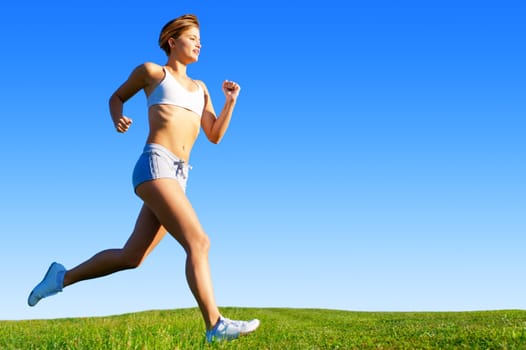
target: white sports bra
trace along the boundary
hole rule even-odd
[[[196,113],[200,118],[204,108],[205,99],[204,96],[204,92],[200,84],[196,83],[198,86],[198,91],[191,92],[186,89],[163,67],[165,75],[163,79],[155,88],[151,94],[147,98],[147,104],[149,108],[151,105],[166,104],[173,105],[181,107]]]

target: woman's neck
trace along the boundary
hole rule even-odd
[[[179,61],[174,58],[169,58],[167,63],[165,65],[171,69],[173,75],[182,78],[186,78],[187,76],[187,65]]]

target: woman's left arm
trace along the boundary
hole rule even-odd
[[[218,117],[217,117],[208,91],[204,83],[200,82],[205,92],[205,105],[201,121],[201,126],[208,139],[213,143],[218,144],[222,139],[228,128],[232,115],[240,90],[240,86],[236,83],[232,81],[223,81],[222,88],[226,98],[225,103]]]

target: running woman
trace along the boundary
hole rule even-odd
[[[201,48],[199,20],[196,16],[187,14],[179,17],[167,23],[161,30],[159,44],[169,58],[164,66],[147,62],[135,68],[126,81],[114,92],[109,101],[110,114],[117,132],[124,133],[132,126],[132,119],[123,114],[123,104],[142,89],[146,93],[148,110],[149,132],[144,149],[137,162],[133,172],[133,184],[136,195],[144,202],[131,235],[123,248],[104,250],[69,271],[57,262],[52,263],[43,279],[32,291],[28,299],[28,304],[33,307],[43,298],[56,294],[68,286],[81,281],[105,276],[119,271],[138,267],[168,232],[179,242],[186,252],[186,279],[202,314],[206,328],[206,340],[210,342],[234,339],[254,331],[259,325],[259,320],[243,321],[230,320],[222,316],[215,301],[208,259],[210,241],[185,193],[189,169],[188,162],[193,145],[201,128],[211,143],[218,144],[227,130],[240,92],[240,86],[234,81],[223,81],[222,88],[226,99],[220,114],[216,115],[208,89],[202,81],[191,79],[187,74],[187,66],[198,61]]]

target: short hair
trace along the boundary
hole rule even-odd
[[[177,39],[183,32],[190,28],[195,27],[199,29],[199,22],[196,15],[190,14],[186,14],[172,20],[163,26],[159,38],[159,47],[165,51],[166,55],[170,55],[170,47],[167,41],[171,38]]]

